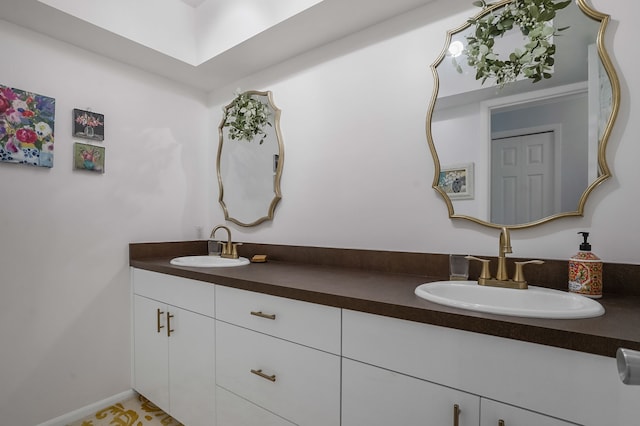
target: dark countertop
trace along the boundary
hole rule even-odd
[[[414,294],[415,287],[423,283],[442,279],[435,276],[367,270],[363,269],[279,261],[272,261],[231,268],[202,268],[173,266],[168,261],[173,257],[188,253],[179,253],[169,256],[162,252],[162,256],[131,256],[130,265],[137,268],[293,299],[451,328],[508,338],[605,356],[614,357],[619,346],[640,351],[640,298],[613,294],[599,300],[606,309],[605,315],[596,318],[564,320],[537,319],[487,314],[442,306],[422,299]]]

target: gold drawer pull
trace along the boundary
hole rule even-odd
[[[165,313],[160,309],[158,307],[157,312],[157,332],[160,333],[162,328],[165,326],[161,325],[161,316]]]
[[[261,369],[257,370],[251,369],[250,372],[256,375],[272,382],[275,382],[276,380],[276,375],[270,375],[270,376],[264,373],[263,373]]]
[[[175,330],[171,328],[171,319],[172,317],[173,319],[174,315],[167,312],[167,336],[170,337],[172,332],[176,331]]]
[[[453,411],[453,425],[455,426],[459,426],[459,418],[461,410],[460,409],[458,404],[454,404]]]
[[[274,320],[276,319],[276,315],[274,314],[265,314],[261,311],[251,311],[250,314],[256,316],[267,319]]]

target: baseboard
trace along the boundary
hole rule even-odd
[[[117,394],[105,399],[88,405],[58,417],[37,425],[38,426],[64,426],[94,413],[101,409],[122,401],[134,396],[135,393],[133,389]]]

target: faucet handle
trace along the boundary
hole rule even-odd
[[[217,241],[220,247],[220,253],[221,255],[225,255],[228,254],[228,250],[227,245],[224,241]]]
[[[484,259],[469,255],[469,256],[464,257],[469,260],[474,260],[482,262],[482,267],[480,276],[478,280],[480,283],[481,279],[483,281],[487,279],[491,279],[491,276],[489,270],[489,266],[490,260],[488,259]]]
[[[231,253],[232,258],[237,259],[239,256],[236,248],[244,243],[232,243],[231,251],[230,255]]]
[[[523,271],[523,266],[527,264],[542,264],[545,262],[541,260],[530,260],[528,261],[514,262],[515,266],[516,264],[516,269],[513,281],[520,283],[526,283],[526,282]]]

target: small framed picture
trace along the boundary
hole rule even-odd
[[[104,141],[104,115],[89,111],[77,109],[73,109],[73,136],[98,141]]]
[[[84,170],[101,173],[104,173],[105,159],[105,147],[81,143],[74,143],[74,159],[73,163],[76,170]]]
[[[474,163],[468,163],[459,165],[444,167],[441,168],[439,176],[438,186],[448,195],[451,200],[466,199],[474,199]]]

